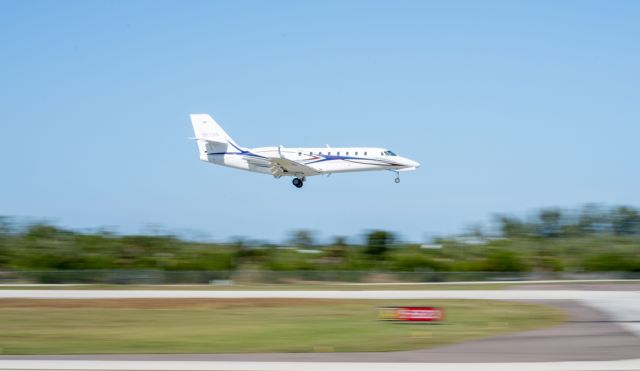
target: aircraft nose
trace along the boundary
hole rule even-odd
[[[404,166],[417,168],[420,167],[421,164],[418,162],[405,157],[403,159],[402,157],[402,162],[404,165]]]

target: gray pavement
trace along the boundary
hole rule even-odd
[[[640,283],[636,282],[630,282],[626,283],[563,283],[535,284],[520,284],[511,286],[509,289],[514,290],[576,290],[599,291],[640,291]]]

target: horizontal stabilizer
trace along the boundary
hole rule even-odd
[[[199,137],[191,137],[193,138],[188,138],[190,139],[198,141],[202,141],[207,142],[218,144],[226,144],[228,143],[227,140],[220,138],[213,139],[209,138]]]

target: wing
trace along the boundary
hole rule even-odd
[[[247,156],[243,158],[248,162],[257,166],[268,167],[271,173],[274,177],[280,177],[284,175],[297,175],[308,176],[322,174],[319,171],[301,163],[281,157],[274,157],[264,158]]]
[[[272,168],[272,174],[277,175],[275,174],[283,175],[287,173],[291,175],[301,175],[308,176],[322,174],[315,169],[296,161],[291,160],[284,158],[279,157],[277,158],[270,158],[273,164]]]

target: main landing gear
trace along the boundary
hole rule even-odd
[[[303,186],[305,178],[301,178],[303,179],[297,178],[297,177],[292,180],[293,185],[297,188],[301,188]]]

